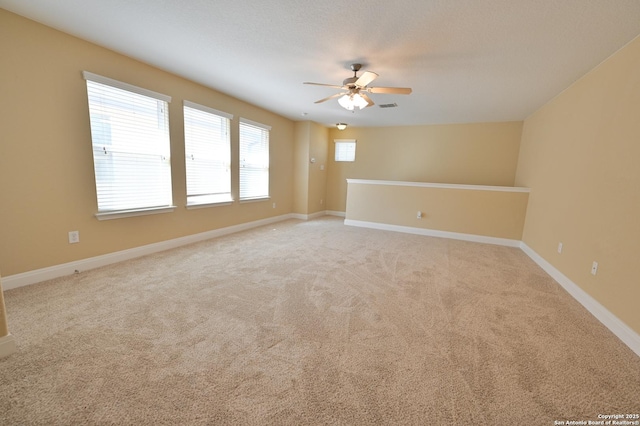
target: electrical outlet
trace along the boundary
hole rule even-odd
[[[80,243],[79,235],[79,231],[70,231],[68,234],[68,240],[70,244]]]
[[[591,274],[595,276],[597,273],[598,268],[598,264],[595,260],[592,265],[591,272]]]
[[[276,206],[276,204],[275,201],[272,205],[272,209],[273,207],[275,210]]]
[[[422,218],[422,213],[423,212],[419,211],[417,213],[417,218],[420,219]]]
[[[563,248],[563,244],[564,243],[560,242],[559,241],[557,251],[558,253],[562,253]]]

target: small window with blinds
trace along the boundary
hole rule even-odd
[[[228,203],[233,201],[231,194],[231,169],[230,120],[234,117],[229,114],[184,100],[185,161],[186,165],[187,207],[203,206],[222,203]]]
[[[355,162],[356,144],[356,140],[352,139],[340,139],[338,140],[334,140],[335,144],[335,156],[334,158],[336,162]]]
[[[171,98],[165,95],[89,73],[83,72],[87,86],[98,210],[97,218],[104,219],[174,210],[172,198],[168,106]]]
[[[240,118],[239,137],[240,171],[239,194],[241,200],[263,199],[269,197],[269,134],[271,127],[242,118]]]

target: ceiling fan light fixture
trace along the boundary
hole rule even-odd
[[[350,96],[348,95],[344,95],[338,99],[338,103],[344,108],[348,110],[353,111],[355,106]]]
[[[344,108],[352,112],[357,106],[360,110],[368,106],[368,103],[360,94],[356,93],[354,94],[346,94],[338,99],[338,103]]]
[[[355,94],[353,97],[353,101],[358,108],[361,109],[362,109],[368,106],[368,102],[359,94]]]
[[[346,129],[347,128],[347,124],[345,123],[337,123],[336,126],[339,129],[337,130],[341,130],[341,131]]]

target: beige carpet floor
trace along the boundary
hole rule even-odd
[[[640,413],[640,359],[518,249],[344,226],[340,218],[325,218],[306,222],[292,220],[5,292],[9,324],[19,352],[0,361],[0,424],[87,425],[117,424],[360,425],[553,425],[554,421],[597,420],[598,414]]]

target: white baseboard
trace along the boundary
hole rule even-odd
[[[332,216],[345,217],[345,212],[332,211],[326,210],[328,211],[321,211],[310,214],[291,213],[292,218],[303,220],[309,220],[318,218],[324,216],[328,215]]]
[[[326,211],[321,211],[317,212],[307,215],[307,219],[312,220],[310,219],[315,219],[326,215],[327,214]]]
[[[369,228],[414,234],[428,236],[452,239],[491,244],[513,247],[520,247],[521,241],[517,240],[493,237],[437,230],[396,225],[385,224],[373,222],[362,221],[349,219],[345,219],[345,225]]]
[[[567,277],[523,242],[521,242],[520,248],[537,264],[569,293],[574,298],[633,351],[640,357],[640,335],[633,330]]]
[[[158,252],[205,240],[222,236],[289,219],[298,218],[295,214],[287,214],[227,227],[187,236],[125,250],[53,266],[8,276],[2,278],[2,286],[4,291],[64,276],[73,274],[77,271],[84,271]]]
[[[308,215],[304,214],[296,213],[292,213],[290,214],[291,218],[295,219],[304,220],[308,220]]]
[[[326,214],[327,215],[341,217],[346,217],[346,212],[338,211],[334,211],[328,210],[325,212]]]
[[[326,211],[321,211],[310,214],[308,214],[292,213],[291,216],[293,218],[303,220],[309,220],[321,217],[326,215]]]
[[[16,352],[17,348],[14,337],[10,333],[9,335],[0,338],[0,359],[7,357],[15,352]]]

